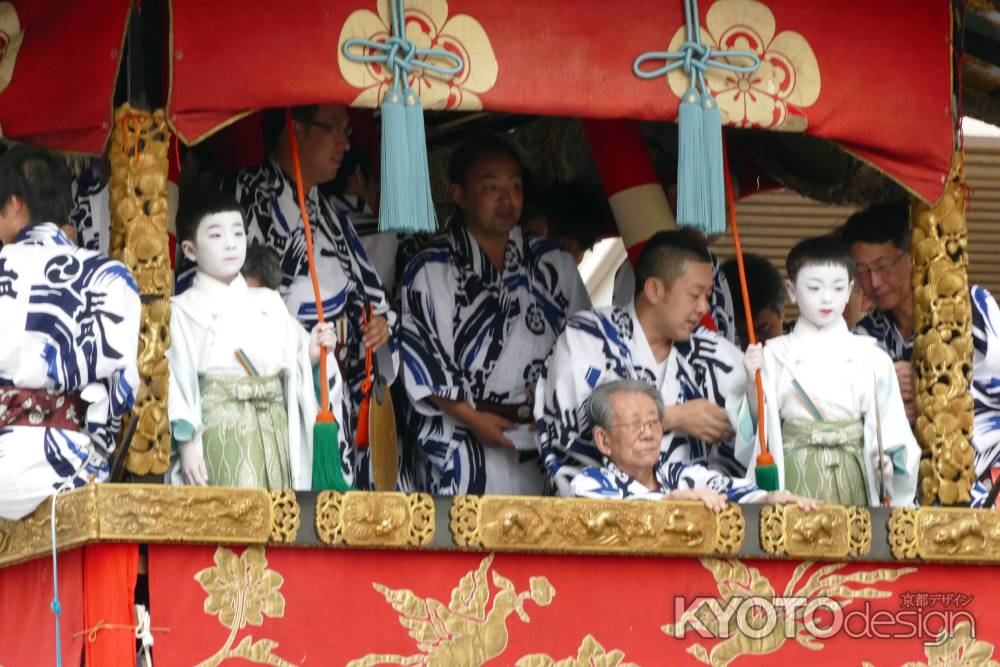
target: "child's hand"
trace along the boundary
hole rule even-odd
[[[328,321],[324,323],[316,325],[310,333],[310,337],[309,354],[311,363],[315,364],[319,362],[321,355],[321,347],[325,347],[327,350],[332,351],[336,348],[337,340],[334,325]]]
[[[763,365],[763,343],[757,343],[748,346],[744,355],[744,367],[746,371],[748,383],[754,380],[757,371],[762,369]]]
[[[882,455],[881,460],[881,468],[886,484],[892,481],[894,474],[894,468],[891,459],[886,455]],[[879,474],[879,456],[876,452],[872,459],[873,471],[877,477]]]
[[[178,444],[181,461],[181,472],[185,483],[189,485],[208,485],[208,480],[207,467],[203,456],[196,440],[186,441]]]

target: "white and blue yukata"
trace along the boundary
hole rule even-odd
[[[657,467],[654,472],[656,488],[648,488],[623,471],[604,456],[602,467],[588,466],[571,480],[571,495],[577,497],[604,499],[660,500],[673,490],[707,489],[726,495],[728,502],[748,503],[761,502],[766,496],[766,492],[758,488],[754,483],[744,479],[735,479],[697,464],[670,463]]]
[[[585,468],[600,466],[601,456],[594,443],[588,412],[588,397],[598,385],[620,379],[635,379],[647,381],[659,390],[666,405],[676,405],[689,400],[707,398],[726,410],[734,427],[738,423],[746,385],[741,353],[733,344],[719,334],[700,327],[685,341],[675,341],[662,364],[656,361],[636,314],[633,300],[624,308],[614,306],[576,313],[567,323],[565,331],[556,342],[536,392],[534,415],[537,421],[539,447],[550,483],[548,491],[561,495],[571,495],[571,480]],[[737,442],[705,443],[679,431],[666,432],[661,444],[661,464],[676,462],[700,464],[734,477],[744,477],[746,470],[735,457]]]
[[[987,469],[1000,453],[1000,310],[992,294],[982,287],[974,285],[970,287],[972,317],[973,353],[971,393],[974,403],[974,414],[972,443],[975,449],[975,470],[977,477],[986,473]],[[913,336],[904,338],[890,313],[876,309],[858,323],[853,332],[871,336],[894,361],[911,361],[913,348]],[[992,465],[1000,465],[999,459]]]
[[[313,233],[314,252],[325,318],[331,321],[341,320],[347,335],[339,343],[337,351],[344,372],[345,394],[350,397],[349,419],[339,426],[353,436],[356,432],[359,409],[362,398],[361,386],[365,376],[365,354],[362,327],[366,304],[370,304],[375,315],[385,316],[390,326],[390,340],[376,354],[380,372],[390,384],[398,371],[398,331],[396,315],[390,308],[383,286],[346,214],[340,213],[315,185],[306,195],[306,205]],[[248,244],[262,244],[275,251],[280,258],[282,274],[282,293],[289,311],[309,331],[317,323],[317,312],[308,263],[304,225],[298,203],[295,183],[274,160],[268,159],[264,164],[238,173],[223,183],[223,189],[233,194],[246,213]],[[360,449],[357,454],[355,482],[359,489],[372,489],[369,449]],[[189,279],[186,274],[178,277],[178,292]],[[406,483],[404,470],[402,483]]]
[[[0,427],[0,518],[18,519],[34,510],[44,499],[52,495],[68,477],[79,487],[92,476],[96,482],[105,480],[109,472],[108,457],[115,447],[114,437],[126,412],[132,408],[139,383],[137,363],[140,311],[138,288],[124,265],[100,253],[76,247],[53,223],[43,223],[22,230],[13,242],[0,249],[0,377],[0,390],[51,390],[55,406],[61,406],[75,394],[86,406],[86,415],[77,415],[79,430],[46,427],[43,415],[27,424]],[[10,408],[0,404],[0,424]]]
[[[725,273],[721,268],[721,264],[713,252],[709,251],[711,261],[713,277],[713,288],[708,300],[709,304],[709,314],[719,333],[730,342],[736,344],[737,332],[735,324],[735,313],[732,293]],[[635,274],[634,269],[630,261],[626,259],[616,272],[612,300],[613,306],[626,307],[633,300],[635,293]]]
[[[503,270],[498,271],[462,222],[453,222],[446,237],[421,250],[408,265],[403,278],[403,346],[405,387],[410,400],[406,432],[422,458],[420,465],[429,491],[438,495],[491,494],[536,495],[542,491],[542,477],[534,435],[527,423],[505,433],[517,446],[517,450],[485,446],[478,442],[467,427],[440,411],[428,399],[434,396],[458,401],[525,405],[530,420],[531,389],[540,377],[546,356],[572,311],[590,307],[590,301],[572,257],[547,240],[538,238],[516,226],[509,234]]]
[[[109,251],[111,222],[110,217],[109,190],[107,183],[109,168],[104,158],[90,158],[73,181],[71,186],[72,204],[69,222],[75,226],[77,234],[77,243],[80,247],[105,253]]]

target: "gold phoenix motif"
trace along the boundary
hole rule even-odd
[[[892,510],[889,523],[889,538],[891,551],[894,557],[901,560],[918,558],[930,561],[1000,562],[1000,517],[994,511],[924,507]]]
[[[433,538],[435,529],[433,499],[427,494],[407,494],[395,492],[346,492],[324,491],[317,496],[315,516],[317,534],[323,543],[333,546],[343,543],[352,546],[417,547],[428,545]]]
[[[126,464],[127,469],[134,474],[164,474],[168,468],[171,445],[167,413],[169,374],[165,352],[170,344],[170,298],[173,288],[173,273],[170,266],[168,241],[169,209],[166,189],[170,135],[164,110],[148,111],[133,109],[127,103],[115,111],[115,122],[108,154],[111,165],[109,192],[111,219],[110,254],[123,262],[135,279],[143,298],[139,336],[138,368],[141,381],[131,419],[139,419]]]
[[[211,657],[199,663],[196,667],[214,667],[232,658],[240,658],[249,662],[284,667],[296,666],[272,653],[279,646],[276,641],[264,638],[254,642],[251,635],[247,635],[233,648],[234,643],[240,631],[248,625],[262,626],[266,617],[279,618],[284,617],[285,599],[279,590],[284,582],[282,575],[267,568],[267,560],[262,546],[249,547],[239,556],[224,547],[217,548],[214,558],[216,566],[204,569],[195,574],[195,578],[208,595],[204,604],[204,613],[218,616],[220,623],[231,631],[224,645]]]
[[[776,32],[776,20],[769,7],[761,2],[742,0],[716,0],[708,10],[701,31],[702,42],[714,49],[734,49],[755,52],[762,62],[758,70],[747,75],[711,68],[705,72],[706,83],[715,96],[724,122],[736,126],[796,132],[804,132],[808,125],[805,109],[815,103],[820,94],[821,84],[820,70],[815,54],[802,34],[791,30]],[[681,68],[668,73],[668,82],[674,94],[680,98],[689,87],[689,78]],[[686,29],[681,26],[672,39],[667,51],[678,51],[687,38]],[[745,64],[745,59],[733,58],[734,64]]]
[[[713,603],[723,607],[733,598],[774,598],[775,591],[768,579],[755,568],[749,567],[737,559],[701,559],[702,565],[713,574],[720,597],[716,600],[703,600],[694,608],[685,612],[674,623],[662,626],[662,631],[671,637],[682,638],[687,628],[701,625],[714,636],[724,640],[708,650],[697,642],[686,650],[699,661],[714,667],[724,667],[740,656],[770,654],[780,649],[785,644],[789,631],[801,645],[812,650],[822,650],[824,645],[806,631],[804,619],[804,607],[796,608],[791,628],[787,626],[789,620],[784,612],[778,613],[771,633],[758,639],[741,632],[737,626],[737,614],[732,614],[724,627],[711,607]],[[838,574],[845,563],[826,564],[818,568],[803,582],[803,578],[814,562],[803,562],[796,567],[785,588],[783,596],[811,599],[823,597],[837,603],[843,608],[860,599],[888,598],[890,592],[863,585],[892,581],[916,571],[916,568],[882,568],[848,574]],[[760,632],[770,620],[764,612],[747,614],[746,623]]]
[[[916,661],[904,663],[902,667],[1000,667],[1000,663],[991,658],[995,649],[993,644],[975,639],[973,628],[968,621],[963,621],[954,628],[954,632],[949,636],[946,629],[942,629],[935,642],[925,644],[924,649],[927,662]],[[862,667],[875,667],[870,663],[864,662]]]
[[[639,667],[636,663],[624,662],[624,652],[616,649],[609,652],[591,635],[587,635],[580,646],[576,658],[568,657],[558,661],[546,654],[535,654],[524,656],[515,663],[516,667]]]
[[[455,499],[451,511],[451,529],[455,543],[461,548],[483,548],[493,550],[522,550],[589,553],[718,554],[734,554],[741,548],[745,529],[744,519],[737,505],[731,504],[722,512],[715,514],[699,503],[682,501],[630,502],[561,498],[530,498],[491,496],[460,496]]]
[[[556,592],[546,577],[530,577],[528,591],[517,593],[514,583],[490,568],[493,558],[491,553],[481,561],[479,567],[466,573],[452,592],[448,606],[432,598],[421,598],[408,589],[393,590],[377,582],[372,585],[400,615],[400,623],[417,643],[419,653],[409,656],[373,653],[348,663],[348,667],[366,667],[382,664],[420,665],[430,667],[476,667],[503,654],[507,648],[509,637],[507,626],[508,617],[515,613],[525,623],[531,622],[524,605],[529,600],[540,606],[550,605]],[[496,589],[491,605],[490,579]]]
[[[823,505],[808,513],[793,505],[772,505],[761,510],[760,527],[761,546],[768,553],[796,558],[817,559],[840,559],[850,556],[862,556],[870,551],[872,535],[871,516],[866,508]]]
[[[913,362],[918,376],[916,400],[918,411],[916,434],[925,455],[920,467],[922,504],[931,504],[938,501],[946,505],[969,502],[972,483],[974,451],[971,442],[973,423],[973,400],[969,390],[973,352],[971,308],[967,271],[968,261],[962,155],[955,155],[953,174],[940,200],[932,207],[913,197],[911,208],[914,302],[914,335]]]

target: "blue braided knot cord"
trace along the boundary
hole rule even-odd
[[[391,0],[392,26],[392,35],[384,42],[358,38],[350,38],[341,46],[345,57],[352,62],[381,64],[393,72],[393,85],[397,88],[409,89],[407,75],[415,69],[419,69],[446,77],[454,76],[463,70],[465,63],[459,55],[444,49],[426,48],[418,48],[405,37],[404,0]],[[453,64],[449,66],[430,62],[429,59],[445,60]],[[360,48],[360,53],[353,50]]]

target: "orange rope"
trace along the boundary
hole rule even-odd
[[[730,227],[733,239],[746,321],[749,344],[753,346],[757,342],[753,324],[752,313],[744,264],[743,252],[736,218],[735,201],[728,162],[724,145],[723,166]],[[767,448],[765,432],[764,396],[761,371],[758,369],[755,376],[758,412],[758,429],[760,445],[760,454],[757,460],[757,465],[773,465],[774,461]]]
[[[302,180],[301,165],[291,108],[286,108],[286,129],[289,139],[294,167],[298,203],[303,220],[306,240],[308,265],[316,303],[318,323],[325,323],[321,294],[315,262],[310,222],[305,201],[305,194]],[[329,408],[327,370],[327,351],[326,347],[321,347],[320,364],[320,410],[317,416],[317,422],[334,422],[334,417]]]
[[[143,116],[133,113],[126,113],[121,120],[121,129],[125,138],[125,142],[122,148],[122,153],[128,155],[131,151],[133,163],[139,162],[141,136]],[[131,121],[136,121],[134,127]]]

